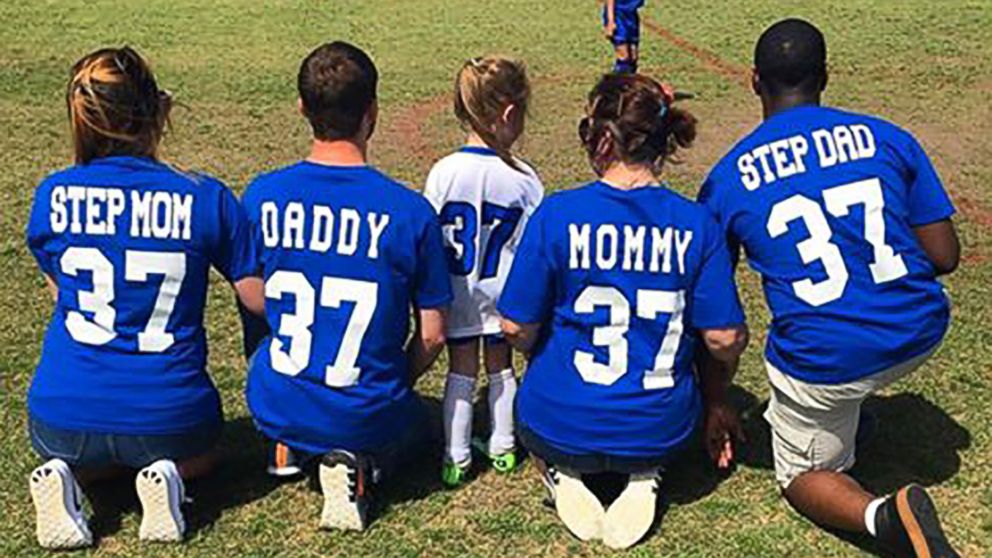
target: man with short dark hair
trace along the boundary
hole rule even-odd
[[[790,505],[820,525],[873,535],[899,556],[957,556],[941,529],[932,500],[921,486],[909,485],[888,498],[876,498],[845,473],[853,466],[861,405],[866,397],[914,371],[936,352],[949,326],[949,304],[937,276],[954,271],[959,260],[959,245],[951,218],[954,208],[924,151],[910,134],[881,119],[819,106],[827,80],[825,39],[818,29],[804,21],[791,19],[778,22],[762,34],[755,51],[754,91],[761,98],[765,121],[718,163],[703,186],[699,199],[715,213],[733,245],[745,249],[750,265],[762,275],[766,298],[773,316],[766,349],[766,365],[772,389],[766,417],[771,426],[776,476]]]
[[[366,164],[366,149],[377,119],[377,72],[368,55],[350,44],[335,41],[317,48],[302,63],[299,75],[299,109],[311,124],[314,136],[310,154],[305,160],[256,178],[245,193],[244,202],[252,227],[265,281],[266,319],[272,332],[252,353],[246,398],[257,426],[272,443],[271,474],[296,474],[314,462],[324,501],[320,524],[323,528],[365,529],[371,484],[382,475],[388,476],[403,459],[418,454],[428,437],[425,410],[411,387],[444,346],[444,313],[452,297],[440,227],[433,208],[424,198]],[[407,343],[411,306],[417,329]]]

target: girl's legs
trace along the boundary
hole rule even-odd
[[[442,474],[442,481],[449,486],[456,486],[460,483],[471,462],[471,437],[473,408],[472,407],[477,375],[479,370],[479,337],[449,342],[449,372],[447,376],[443,406],[443,416],[445,439],[445,464]]]
[[[614,73],[636,73],[637,65],[636,55],[637,47],[633,45],[625,43],[615,45],[615,56]]]
[[[509,344],[500,339],[487,342],[484,349],[485,364],[488,376],[488,402],[490,414],[491,434],[488,445],[488,453],[495,458],[513,454],[515,449],[514,428],[514,401],[517,390],[517,382],[512,365],[512,352]],[[515,466],[515,460],[508,462],[498,459],[494,459],[494,464],[498,470],[512,470]]]

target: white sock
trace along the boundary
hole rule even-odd
[[[876,529],[876,514],[879,507],[885,500],[885,498],[877,498],[868,504],[865,511],[865,523],[867,530],[873,537],[877,536]]]
[[[473,407],[473,399],[476,381],[474,378],[450,372],[447,376],[443,406],[443,414],[445,437],[445,457],[453,463],[461,465],[469,463],[471,459],[471,438]]]
[[[491,420],[491,436],[489,442],[489,452],[493,455],[503,454],[511,451],[515,448],[514,429],[514,401],[517,389],[517,381],[512,368],[508,368],[499,372],[489,374],[488,401]]]

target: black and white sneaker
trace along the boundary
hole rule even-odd
[[[915,484],[910,484],[885,500],[877,510],[875,520],[877,536],[880,542],[899,557],[932,558],[959,558],[959,554],[954,550],[943,531],[933,501],[923,487]]]
[[[139,471],[134,482],[142,510],[142,516],[139,532],[139,540],[157,542],[180,542],[185,534],[186,526],[181,507],[186,500],[184,483],[174,462],[170,460],[162,459]]]
[[[593,492],[583,482],[580,475],[566,470],[560,470],[549,464],[541,478],[549,493],[549,499],[554,505],[557,515],[573,535],[584,541],[600,538],[602,535],[605,512],[601,502]]]
[[[87,524],[82,508],[83,494],[67,463],[59,459],[53,459],[34,469],[29,480],[31,494],[36,514],[36,534],[39,545],[47,549],[70,549],[91,546],[93,541],[91,532]]]
[[[318,480],[324,500],[319,526],[324,529],[337,529],[363,531],[367,526],[370,497],[369,490],[372,484],[373,470],[367,458],[342,450],[334,450],[322,457],[318,469]]]
[[[644,537],[653,523],[656,515],[658,496],[660,491],[661,477],[659,472],[654,471],[647,473],[643,473],[630,475],[626,487],[606,511],[603,532],[603,542],[611,548],[623,549],[631,547]]]

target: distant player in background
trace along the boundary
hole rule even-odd
[[[311,152],[305,160],[257,177],[244,193],[244,204],[255,235],[265,287],[266,315],[271,332],[252,355],[245,396],[258,429],[284,454],[292,454],[305,471],[312,462],[324,498],[320,527],[364,530],[375,485],[400,470],[402,464],[425,453],[430,440],[426,409],[412,388],[444,347],[444,315],[452,297],[441,232],[435,211],[423,197],[368,165],[365,154],[377,122],[377,69],[366,53],[345,42],[332,42],[316,49],[303,60],[298,74],[299,108],[313,130]],[[410,336],[411,310],[416,329]]]
[[[498,307],[504,317],[503,330],[515,347],[532,355],[517,398],[518,437],[543,469],[544,479],[562,522],[581,540],[602,538],[609,547],[628,548],[644,536],[655,519],[662,469],[676,457],[703,421],[710,455],[724,469],[733,459],[732,437],[740,432],[735,412],[726,404],[725,391],[748,340],[723,233],[705,209],[658,182],[663,163],[694,140],[696,121],[687,111],[674,107],[671,94],[657,82],[644,76],[608,74],[592,89],[579,132],[598,181],[548,196],[529,221]],[[586,484],[607,477],[622,481],[623,489],[613,502],[605,501]],[[694,373],[696,353],[712,354],[711,365]]]
[[[246,216],[234,195],[221,183],[206,175],[180,172],[159,159],[159,145],[169,118],[171,97],[160,89],[147,63],[129,47],[98,50],[75,63],[67,94],[76,165],[47,177],[37,189],[27,231],[28,244],[55,295],[56,304],[28,396],[30,437],[37,453],[49,461],[32,472],[29,485],[37,516],[37,541],[46,548],[74,548],[93,543],[83,511],[80,484],[140,469],[134,479],[142,510],[139,538],[149,541],[179,541],[185,533],[183,480],[203,476],[212,470],[223,421],[220,398],[206,371],[207,350],[203,319],[210,266],[234,284],[243,304],[251,311],[261,313],[264,305]]]
[[[638,11],[644,4],[644,0],[605,0],[603,15],[604,34],[614,47],[615,59],[613,71],[617,73],[636,73],[638,64],[640,31],[640,21]]]
[[[827,81],[825,40],[820,31],[805,21],[791,19],[774,24],[760,38],[755,49],[754,91],[760,96],[766,121],[744,139],[716,166],[702,188],[700,198],[718,217],[735,253],[742,245],[752,267],[762,275],[767,301],[773,317],[766,350],[766,366],[773,392],[765,416],[771,426],[776,476],[789,503],[818,524],[873,536],[898,556],[957,557],[941,529],[933,502],[922,487],[910,484],[889,497],[875,497],[845,473],[855,464],[855,442],[862,402],[866,397],[915,371],[937,351],[950,323],[950,307],[937,276],[952,272],[959,262],[959,246],[952,219],[954,208],[924,150],[910,134],[888,122],[873,117],[819,106]]]
[[[488,441],[476,443],[498,472],[510,472],[516,467],[513,407],[517,384],[512,364],[511,348],[502,336],[496,304],[511,265],[525,223],[542,198],[544,189],[535,171],[509,151],[523,132],[531,89],[522,63],[501,57],[486,57],[468,60],[457,73],[454,97],[455,114],[468,133],[464,147],[436,163],[428,176],[424,193],[437,210],[445,233],[448,268],[455,297],[447,321],[450,372],[447,378],[443,406],[445,446],[442,480],[448,487],[461,484],[470,468],[474,395],[482,348],[488,380],[488,399],[491,429]]]

